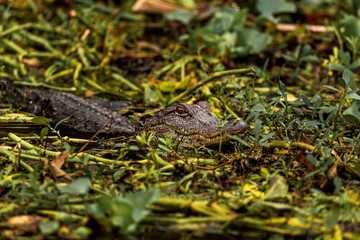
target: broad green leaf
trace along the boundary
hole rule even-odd
[[[60,191],[61,193],[74,194],[78,194],[82,195],[86,194],[90,191],[91,187],[91,183],[90,179],[86,178],[78,178],[64,187],[59,185],[57,185],[57,187]]]
[[[353,102],[343,113],[344,118],[349,122],[353,123],[357,126],[359,127],[360,125],[360,101],[357,101],[357,100]]]
[[[261,145],[265,145],[266,142],[267,144],[267,141],[273,137],[274,133],[271,132],[269,133],[260,139],[259,142]]]
[[[339,85],[343,88],[346,89],[347,88],[347,84],[346,83],[342,78],[338,78]]]
[[[42,220],[41,219],[39,226],[41,233],[45,235],[50,234],[55,232],[59,229],[60,225],[58,221]]]
[[[301,47],[300,43],[296,48],[294,53],[294,57],[297,61],[299,58]]]
[[[159,84],[159,88],[162,92],[166,92],[170,93],[175,92],[175,82],[169,81],[165,81],[163,82],[162,82]]]
[[[36,116],[30,120],[33,122],[33,123],[42,125],[49,126],[52,121],[51,119],[48,119],[42,116]]]
[[[253,98],[255,93],[255,89],[254,88],[250,88],[249,90],[249,88],[245,88],[245,95],[248,101],[251,101]]]
[[[356,93],[349,93],[351,94],[347,94],[345,97],[345,99],[349,99],[360,100],[360,95]]]
[[[317,161],[315,157],[314,158],[313,154],[307,154],[307,156],[306,156],[308,161],[315,166],[317,166]]]
[[[171,21],[178,21],[188,25],[195,16],[195,10],[187,10],[178,8],[174,11],[169,13],[165,13],[164,16],[165,19]]]
[[[261,52],[270,44],[272,40],[271,36],[265,33],[261,32],[256,29],[250,28],[246,28],[238,34],[238,44],[242,46],[246,46],[250,54],[257,54]]]
[[[354,164],[354,169],[358,172],[356,173],[360,174],[360,164]]]
[[[71,232],[72,237],[73,236],[77,236],[81,238],[82,239],[88,239],[89,237],[93,232],[94,231],[90,228],[85,226],[81,226],[76,228]]]
[[[305,44],[302,48],[302,51],[301,56],[304,57],[310,56],[311,50],[311,46],[309,44]]]
[[[145,102],[147,105],[158,102],[160,98],[160,95],[154,90],[152,88],[149,84],[143,84],[144,89],[145,101]]]
[[[283,0],[270,0],[272,1],[266,0],[258,0],[256,4],[257,9],[261,14],[267,18],[272,21],[277,22],[277,20],[274,16],[274,14],[282,13],[286,12],[291,13],[296,11],[296,6],[294,3]]]
[[[319,58],[317,56],[313,55],[307,55],[309,56],[302,57],[300,58],[300,62],[311,62],[309,63],[314,62],[318,62],[319,60]]]
[[[338,223],[341,211],[340,207],[333,207],[328,213],[324,219],[325,227],[329,230],[333,229],[334,226]]]
[[[350,64],[349,69],[354,69],[360,67],[360,58],[354,62]]]
[[[133,204],[134,208],[132,214],[132,216],[135,222],[138,222],[148,215],[150,211],[146,209],[146,205],[155,202],[160,196],[161,191],[157,188],[151,188],[144,190],[127,195],[126,198]]]
[[[348,51],[344,51],[340,50],[338,52],[340,59],[343,64],[343,65],[347,66],[350,65],[351,57],[349,52]]]
[[[48,133],[49,132],[49,128],[47,127],[43,127],[45,128],[42,128],[40,135],[40,142],[43,142],[44,138]]]
[[[224,7],[218,8],[214,15],[206,26],[207,30],[208,29],[213,33],[219,35],[221,35],[225,33],[230,31],[233,24],[234,19],[235,15],[238,11],[237,9],[228,6]]]
[[[337,71],[341,71],[345,70],[345,67],[343,65],[335,63],[330,63],[326,66],[331,70]]]
[[[136,136],[136,140],[142,144],[147,145],[147,143],[146,139],[145,139],[142,137],[138,135]]]
[[[347,69],[345,69],[342,75],[342,79],[345,81],[346,87],[350,82],[351,78],[350,71]]]
[[[311,103],[307,97],[307,96],[302,93],[300,93],[300,97],[303,102],[304,102],[307,107],[311,107]]]
[[[245,146],[250,147],[250,145],[241,138],[239,136],[235,135],[226,135],[226,137],[234,139],[236,141],[241,144]]]
[[[103,210],[108,209],[107,214],[111,216],[111,223],[116,226],[121,227],[128,231],[129,226],[131,226],[134,222],[132,215],[134,208],[131,203],[128,200],[122,199],[119,200],[110,202],[112,206],[110,209],[108,202],[103,202],[102,205]]]
[[[339,29],[340,34],[344,39],[347,35],[347,37],[355,36],[359,36],[360,32],[360,23],[358,18],[353,15],[344,15],[344,16],[340,18],[336,25],[336,28]],[[341,32],[340,30],[341,28]]]
[[[296,58],[294,56],[287,54],[282,54],[281,57],[282,57],[287,61],[291,63],[294,62],[296,62]]]
[[[270,180],[270,186],[266,193],[265,194],[264,199],[267,200],[268,200],[281,197],[285,197],[288,192],[289,187],[286,180],[283,176],[279,175],[274,175]]]
[[[320,95],[316,94],[313,98],[312,100],[312,104],[314,108],[319,108],[322,104],[322,97],[321,99]]]
[[[340,90],[332,86],[328,85],[324,85],[324,87],[325,87],[336,92],[340,92]]]

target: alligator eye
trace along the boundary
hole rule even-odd
[[[185,116],[189,114],[189,113],[184,107],[180,106],[179,105],[176,109],[176,113],[181,116]]]

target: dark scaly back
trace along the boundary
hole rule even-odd
[[[35,91],[26,91],[26,89],[19,88],[15,87],[12,80],[10,78],[6,77],[1,77],[0,80],[1,89],[2,95],[6,100],[6,101],[10,103],[15,107],[31,113],[35,115],[39,115],[41,112],[42,107],[41,106],[41,101],[39,97],[39,93]]]
[[[98,100],[84,99],[70,93],[62,92],[43,88],[27,87],[20,87],[14,86],[13,82],[7,78],[1,78],[1,85],[2,91],[6,100],[16,107],[24,111],[30,112],[36,115],[41,115],[53,119],[54,122],[57,122],[68,117],[71,117],[60,125],[78,132],[94,134],[106,124],[106,129],[101,132],[112,136],[121,135],[132,135],[135,131],[135,126],[131,120],[115,112],[111,109],[106,107]]]

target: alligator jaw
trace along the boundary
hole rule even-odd
[[[154,133],[153,142],[157,142],[158,138],[162,137],[162,138],[174,132],[173,143],[180,141],[182,146],[194,146],[192,147],[215,145],[223,142],[227,142],[231,139],[225,135],[233,135],[247,131],[249,129],[249,125],[244,120],[228,119],[224,127],[220,127],[218,122],[211,111],[209,103],[205,102],[199,102],[199,103],[191,105],[183,103],[176,106],[163,109],[150,118],[146,120],[141,131],[152,132]]]
[[[217,130],[209,134],[200,134],[202,133],[191,134],[177,133],[179,141],[182,141],[182,146],[187,147],[211,146],[218,145],[221,143],[228,143],[231,139],[228,135],[234,135],[247,132],[250,128],[248,123],[243,120],[239,119],[228,119],[228,121],[222,129],[219,126]]]

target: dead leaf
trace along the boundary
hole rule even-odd
[[[33,232],[37,231],[38,226],[40,221],[42,218],[38,216],[22,215],[18,215],[20,216],[16,216],[12,217],[5,222],[1,222],[0,225],[1,227],[5,227],[13,229],[17,229],[22,231],[25,232]]]
[[[288,192],[289,187],[286,180],[283,176],[279,175],[274,175],[270,180],[270,186],[266,193],[264,197],[264,199],[268,200],[270,199],[282,197],[285,197]]]
[[[138,41],[137,44],[137,48],[136,46],[137,51],[139,51],[143,49],[150,49],[154,51],[155,52],[160,54],[161,52],[161,48],[158,44],[152,43],[145,41]]]
[[[61,168],[65,162],[66,158],[69,156],[69,152],[63,152],[61,153],[56,157],[54,159],[50,164],[51,166]]]
[[[72,179],[66,172],[61,169],[65,161],[69,154],[68,152],[62,152],[49,163],[48,160],[45,160],[44,163],[44,168],[49,167],[49,171],[48,172],[44,172],[43,175],[45,176],[49,173],[53,178],[64,177],[70,180]]]
[[[138,13],[158,13],[156,14],[162,13],[166,13],[171,12],[179,8],[186,9],[188,9],[185,7],[174,3],[158,0],[139,0],[132,6],[132,11]]]
[[[37,59],[30,59],[23,56],[20,56],[19,59],[20,62],[26,64],[24,65],[33,66],[39,66],[43,65],[43,63]]]

